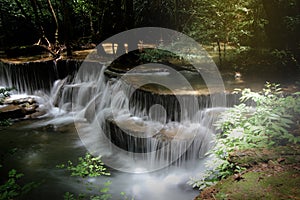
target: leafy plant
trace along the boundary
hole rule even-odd
[[[89,176],[90,177],[95,177],[104,175],[109,177],[110,173],[106,170],[102,161],[101,162],[101,157],[94,157],[88,153],[86,153],[85,157],[79,157],[78,159],[78,163],[79,164],[75,165],[70,161],[68,161],[66,166],[65,164],[57,165],[58,168],[65,168],[69,171],[71,171],[71,176],[78,176],[84,178]],[[74,194],[69,192],[67,192],[63,195],[64,200],[107,200],[112,199],[112,195],[110,192],[110,186],[112,182],[111,181],[107,181],[104,183],[104,187],[100,188],[96,194],[94,195],[90,195],[83,193],[78,194]],[[83,181],[84,183],[87,187],[85,188],[89,191],[92,191],[94,187],[93,183],[88,181],[87,182]],[[130,198],[123,192],[120,193],[120,194],[124,200],[134,200],[134,198]]]
[[[125,200],[134,200],[134,197],[131,197],[131,198],[127,196],[128,195],[124,192],[121,192],[120,194],[123,198]]]
[[[99,190],[99,194],[95,195],[89,195],[81,193],[77,195],[73,194],[74,193],[66,192],[64,195],[64,200],[107,200],[112,199],[112,195],[108,192],[110,192],[110,189],[111,181],[107,181],[104,183],[104,187]],[[123,200],[134,200],[133,196],[132,198],[131,198],[127,196],[125,192],[121,192],[120,194]]]
[[[100,200],[104,200],[111,199],[112,195],[110,194],[109,193],[110,189],[109,186],[111,185],[111,181],[107,181],[104,185],[105,186],[101,189],[100,190],[101,196],[92,196],[93,200],[99,199]]]
[[[15,88],[11,88],[5,87],[7,88],[0,88],[0,103],[4,103],[3,102],[5,98],[10,96],[12,94],[10,92],[14,90],[15,90]]]
[[[69,171],[71,171],[71,176],[75,176],[86,177],[86,176],[93,177],[101,176],[102,175],[109,176],[110,174],[106,169],[103,162],[101,161],[101,157],[93,157],[91,154],[87,153],[86,153],[85,157],[79,157],[78,160],[78,164],[76,165],[74,165],[72,161],[69,160],[65,166],[65,164],[57,165],[58,168],[65,168]]]
[[[92,195],[90,196],[86,194],[81,193],[76,196],[75,194],[68,192],[65,193],[63,197],[64,197],[64,200],[83,200],[87,199],[92,200],[107,200],[112,198],[112,196],[109,192],[110,190],[109,186],[111,185],[111,181],[107,181],[104,183],[104,187],[99,190],[99,195]]]
[[[12,123],[11,119],[3,119],[5,120],[0,120],[0,126],[8,126],[12,125]]]
[[[198,187],[201,189],[229,176],[233,174],[242,172],[245,168],[239,166],[235,163],[229,161],[230,153],[239,150],[252,148],[267,147],[289,143],[300,143],[300,138],[290,133],[289,129],[294,122],[292,118],[300,113],[300,93],[295,93],[292,95],[284,96],[281,89],[278,84],[272,84],[267,82],[264,89],[260,92],[254,92],[249,89],[240,90],[236,90],[235,93],[241,93],[241,104],[235,106],[220,114],[219,118],[215,124],[216,128],[222,132],[216,136],[214,148],[209,152],[214,156],[207,165],[211,167],[198,178],[191,179],[189,182],[194,187]]]
[[[75,195],[69,192],[66,192],[63,197],[64,199],[65,200],[74,200],[77,199],[73,196]]]
[[[21,173],[19,173],[14,169],[13,169],[9,171],[8,175],[8,179],[4,184],[0,185],[0,199],[3,200],[7,200],[14,199],[17,197],[19,197],[27,193],[33,189],[39,186],[39,184],[34,182],[31,182],[24,185],[23,186],[18,183],[20,179],[25,175]]]

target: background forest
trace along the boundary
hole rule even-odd
[[[14,0],[1,0],[1,46],[23,45],[35,42],[44,34],[53,43],[55,38],[55,32],[58,36],[58,41],[64,43],[68,39],[75,41],[80,39],[89,37],[93,42],[97,42],[122,31],[137,27],[150,26],[164,27],[181,31],[198,40],[202,43],[221,41],[225,42],[229,42],[236,45],[263,46],[271,46],[277,48],[295,49],[299,44],[299,37],[297,37],[297,31],[299,31],[300,19],[299,13],[300,9],[300,2],[296,0],[248,0],[244,1],[238,0],[224,1],[226,0],[194,0],[190,1],[176,0],[135,0],[131,1],[127,0],[64,0],[60,1],[56,0],[30,0],[26,1]]]
[[[281,65],[292,67],[299,66],[300,37],[298,35],[300,27],[300,0],[192,0],[188,1],[184,0],[86,0],[30,0],[26,1],[16,0],[0,0],[1,17],[0,22],[0,46],[2,50],[15,46],[30,45],[38,42],[47,44],[48,42],[55,45],[65,45],[70,49],[74,50],[90,43],[98,44],[105,39],[115,34],[132,28],[148,26],[164,27],[182,32],[195,39],[201,44],[216,44],[220,51],[226,51],[226,44],[235,47],[240,55],[246,50],[248,54],[251,50],[256,49],[256,53],[264,54],[267,50],[275,63],[277,57]]]

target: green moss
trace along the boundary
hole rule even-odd
[[[276,160],[279,158],[284,158],[284,164],[300,163],[300,148],[295,146],[278,146],[275,148],[268,149],[264,148],[250,149],[232,152],[230,155],[230,162],[232,162],[240,166],[244,166],[247,167],[255,165],[258,163],[262,162],[266,163],[270,160]]]
[[[220,181],[215,187],[218,192],[215,196],[218,199],[292,199],[300,196],[300,191],[298,187],[300,183],[300,175],[298,171],[292,170],[288,170],[288,171],[276,173],[268,171],[269,172],[248,172],[242,175],[243,179],[242,178],[239,182],[232,177],[230,177],[225,180]]]

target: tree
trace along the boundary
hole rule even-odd
[[[299,48],[300,41],[299,37],[300,25],[300,0],[263,0],[263,5],[266,12],[266,15],[269,23],[265,26],[266,32],[268,36],[270,46],[274,48],[283,49],[295,49]]]
[[[54,46],[57,46],[58,45],[59,29],[58,20],[55,12],[52,5],[51,0],[47,0],[49,8],[55,22],[56,27],[55,32],[54,38],[55,38]]]
[[[66,0],[62,0],[63,16],[63,23],[65,28],[64,29],[64,39],[66,47],[67,52],[67,56],[70,57],[72,56],[72,52],[70,44],[71,26],[69,13],[70,11],[70,5],[68,1]]]

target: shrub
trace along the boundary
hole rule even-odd
[[[300,143],[300,137],[295,136],[289,132],[290,125],[295,124],[294,117],[300,113],[300,92],[288,96],[284,96],[281,89],[278,84],[272,84],[267,82],[264,89],[260,92],[254,92],[249,89],[240,90],[236,90],[235,93],[241,93],[241,104],[235,106],[220,114],[219,118],[215,124],[220,133],[215,136],[215,147],[210,151],[212,159],[207,164],[210,168],[198,178],[193,178],[188,182],[195,187],[202,189],[206,186],[213,184],[217,181],[235,173],[239,173],[245,169],[229,161],[229,156],[231,152],[238,150],[253,148],[268,147],[290,143]],[[251,101],[255,106],[250,106],[245,103]]]

